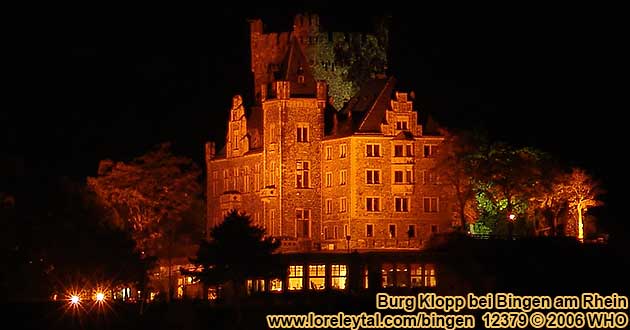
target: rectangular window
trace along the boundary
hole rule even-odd
[[[389,230],[389,237],[392,238],[396,238],[396,225],[394,224],[389,224],[388,228]]]
[[[232,190],[233,190],[237,191],[238,189],[237,185],[238,177],[238,168],[233,168],[232,181]]]
[[[309,188],[310,176],[309,171],[310,167],[310,163],[306,161],[298,161],[297,163],[296,182],[296,187],[299,188]]]
[[[254,190],[256,191],[260,190],[260,168],[259,164],[257,164],[255,165],[254,176],[254,186],[255,184]]]
[[[402,157],[404,156],[403,151],[403,145],[395,145],[394,148],[394,156],[397,157]]]
[[[394,281],[394,275],[395,277],[394,269],[394,265],[392,264],[383,264],[382,267],[381,271],[382,277],[382,288],[391,287],[395,286]]]
[[[269,185],[271,186],[275,186],[275,162],[271,162],[270,164],[269,175]]]
[[[423,152],[424,150],[424,157],[426,158],[431,157],[435,157],[437,154],[439,150],[439,147],[436,145],[424,145]]]
[[[402,184],[404,181],[404,174],[402,170],[398,170],[394,171],[394,183],[397,184]]]
[[[346,158],[347,154],[347,145],[345,143],[340,145],[340,158]]]
[[[339,238],[338,233],[338,227],[336,226],[334,226],[333,231],[333,237],[334,239],[338,239]]]
[[[347,170],[340,170],[340,185],[346,185],[347,179]]]
[[[374,237],[374,233],[373,226],[372,224],[366,224],[366,237]]]
[[[213,173],[212,178],[213,176],[212,185],[212,192],[213,196],[216,196],[217,194],[217,189],[218,173],[217,171],[213,171]]]
[[[436,225],[431,225],[431,233],[438,233],[438,226]]]
[[[415,225],[409,225],[408,227],[407,234],[409,238],[415,238],[416,236],[416,232]]]
[[[380,205],[380,197],[367,197],[366,200],[366,210],[369,212],[378,212],[381,210]]]
[[[401,197],[395,197],[395,208],[396,212],[409,212],[409,198]]]
[[[413,156],[413,145],[409,144],[405,146],[406,148],[406,156],[409,157]]]
[[[302,238],[306,238],[310,237],[310,209],[296,209],[296,229],[297,237]]]
[[[406,177],[406,179],[405,177],[407,183],[413,183],[413,174],[412,170],[408,169],[405,171]]]
[[[326,212],[327,214],[331,214],[333,210],[333,200],[331,199],[326,199],[325,203],[326,207]]]
[[[347,267],[348,266],[344,265],[333,264],[332,266],[331,264],[331,288],[334,289],[342,290],[346,288]]]
[[[380,170],[367,170],[366,173],[366,183],[369,184],[380,184]]]
[[[424,197],[423,200],[423,208],[425,213],[434,213],[438,212],[438,198],[434,197]]]
[[[378,144],[367,144],[366,147],[366,156],[369,157],[380,157],[380,145]]]
[[[298,123],[297,126],[297,142],[308,142],[309,140],[309,127],[308,123]]]
[[[348,227],[347,223],[345,226],[344,224],[344,237],[346,237],[347,238],[349,234]]]
[[[288,286],[288,290],[293,291],[298,290],[302,290],[303,288],[303,266],[299,265],[293,265],[289,266]]]
[[[274,124],[270,124],[269,129],[269,139],[270,143],[275,143],[277,138],[276,125]]]
[[[326,146],[325,149],[325,154],[326,160],[331,160],[332,158],[332,146]]]
[[[399,130],[407,130],[408,128],[408,122],[406,121],[397,121],[396,124],[396,129]]]
[[[326,265],[309,265],[309,284],[310,282],[309,288],[312,290],[325,290],[325,275]]]
[[[437,184],[437,176],[434,171],[428,170],[424,171],[423,172],[423,184]]]
[[[229,174],[228,170],[224,170],[223,173],[223,189],[224,191],[228,191],[230,189],[229,186]]]
[[[243,169],[244,174],[243,181],[244,179],[243,187],[243,191],[247,193],[248,192],[250,191],[250,170],[248,166],[245,166]]]
[[[332,187],[333,178],[332,177],[332,172],[327,172],[325,176],[325,186],[328,187]]]
[[[270,227],[271,227],[268,231],[269,234],[273,236],[275,236],[277,235],[275,229],[276,226],[275,225],[276,220],[275,217],[275,209],[271,209],[269,213],[270,223]]]
[[[435,266],[432,264],[426,264],[424,268],[424,281],[425,279],[424,285],[428,287],[435,287],[437,284],[435,269]]]
[[[328,228],[326,225],[324,228],[324,237],[325,239],[329,239],[330,238]]]
[[[411,283],[411,287],[422,287],[424,283],[423,278],[423,269],[422,265],[418,264],[411,264],[410,267]]]
[[[340,205],[340,213],[344,213],[347,212],[347,199],[346,197],[342,197],[339,199]]]

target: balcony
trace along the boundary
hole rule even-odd
[[[275,186],[266,186],[265,188],[261,189],[259,194],[261,199],[266,202],[268,202],[276,198],[278,194],[277,189]]]
[[[392,164],[413,164],[415,163],[415,159],[414,156],[410,156],[402,157],[400,156],[396,157],[396,156],[391,158]]]
[[[240,206],[242,202],[242,197],[240,192],[236,191],[226,191],[219,197],[221,209],[228,210],[235,209],[239,209]]]

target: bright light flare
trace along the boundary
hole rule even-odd
[[[97,292],[96,295],[96,301],[99,302],[103,302],[105,299],[105,294],[102,292]]]
[[[77,295],[71,295],[70,299],[70,303],[74,305],[76,305],[80,303],[80,297]]]
[[[513,221],[516,217],[514,214],[510,214],[509,217],[509,219]]]

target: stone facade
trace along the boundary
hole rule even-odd
[[[422,249],[432,233],[449,231],[453,219],[452,204],[434,172],[434,158],[443,137],[424,131],[407,93],[395,92],[393,78],[380,77],[370,81],[339,111],[329,106],[327,82],[315,79],[308,66],[310,61],[296,35],[286,35],[288,46],[276,51],[287,53],[273,57],[284,58],[277,79],[256,77],[261,103],[245,112],[240,95],[234,97],[224,146],[218,153],[213,142],[206,144],[208,227],[216,226],[230,209],[237,209],[250,215],[255,223],[265,227],[269,236],[281,237],[283,251],[403,249]],[[252,70],[266,60],[255,53],[252,57]]]

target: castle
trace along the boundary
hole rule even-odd
[[[246,109],[241,96],[234,96],[227,127],[225,145],[217,150],[215,142],[206,143],[208,228],[217,225],[231,209],[236,209],[250,215],[254,223],[265,227],[268,235],[281,238],[283,251],[358,250],[423,249],[432,234],[450,230],[453,218],[452,203],[434,171],[436,154],[443,137],[421,124],[413,105],[413,95],[395,90],[395,79],[381,74],[372,75],[338,111],[332,104],[329,96],[335,87],[316,74],[318,67],[335,65],[317,58],[321,44],[327,47],[344,34],[334,34],[332,39],[320,30],[318,17],[314,15],[297,15],[292,32],[264,34],[261,20],[250,21],[252,54],[251,63],[255,84],[256,104]],[[336,72],[340,75],[345,72],[339,67]]]

